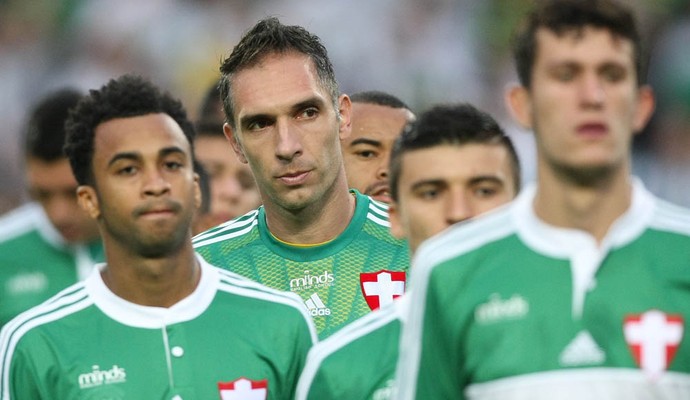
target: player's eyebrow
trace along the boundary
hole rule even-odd
[[[380,141],[372,139],[364,138],[357,138],[350,143],[349,146],[353,146],[361,144],[365,144],[377,147],[381,147],[383,145]]]

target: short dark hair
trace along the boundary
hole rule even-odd
[[[521,185],[519,160],[515,149],[510,139],[493,117],[469,104],[465,103],[443,104],[437,105],[422,113],[415,122],[408,123],[399,137],[395,141],[391,152],[390,165],[389,169],[391,194],[392,199],[397,201],[399,193],[399,181],[402,170],[402,158],[404,154],[411,151],[430,148],[443,145],[451,145],[460,146],[468,144],[482,144],[503,146],[509,154],[516,191],[518,191]]]
[[[65,146],[65,152],[69,158],[74,175],[80,185],[93,184],[93,173],[91,169],[94,150],[94,138],[97,125],[118,118],[133,117],[157,113],[164,113],[168,115],[179,125],[190,144],[193,153],[194,126],[188,118],[185,110],[180,101],[174,98],[167,92],[163,93],[149,81],[139,76],[127,74],[111,80],[98,90],[91,90],[88,95],[81,99],[77,105],[72,111],[66,123],[67,139]]]
[[[199,111],[199,117],[196,123],[196,132],[198,136],[213,136],[224,137],[223,125],[225,121],[223,114],[223,104],[220,95],[220,80],[216,80],[207,90],[202,100]]]
[[[49,93],[36,104],[31,112],[25,129],[24,142],[25,157],[37,158],[46,162],[52,162],[66,157],[63,150],[66,134],[64,126],[70,111],[84,95],[75,88],[64,88]]]
[[[539,29],[544,28],[560,36],[573,31],[579,32],[586,27],[592,27],[606,29],[616,36],[630,40],[633,45],[633,60],[636,71],[638,85],[642,84],[644,80],[641,43],[634,16],[631,10],[612,0],[549,0],[540,2],[527,16],[523,22],[518,28],[513,38],[513,55],[519,80],[522,85],[529,88],[531,84],[531,76],[537,54],[537,47],[536,34]]]
[[[406,109],[411,111],[410,107],[407,104],[397,97],[389,93],[373,90],[371,91],[363,91],[355,93],[349,96],[352,103],[359,103],[379,105],[398,109],[396,108]]]
[[[234,107],[231,84],[233,76],[241,70],[255,66],[267,55],[297,52],[307,55],[312,60],[321,85],[331,97],[334,107],[338,110],[337,102],[339,95],[338,85],[333,68],[326,49],[319,37],[298,26],[291,26],[283,25],[275,16],[260,21],[243,36],[230,55],[222,63],[220,70],[221,74],[220,89],[226,120],[232,127],[236,127],[233,113]]]

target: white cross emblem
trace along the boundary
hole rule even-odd
[[[624,325],[624,335],[627,342],[631,347],[634,355],[642,370],[652,377],[657,377],[668,367],[683,336],[683,325],[681,316],[670,316],[658,310],[651,310],[639,315],[626,318]]]
[[[376,280],[362,282],[362,287],[366,297],[378,297],[378,308],[392,303],[395,298],[404,294],[405,284],[405,280],[393,280],[390,272],[386,271],[382,271],[376,274]]]
[[[257,385],[260,387],[255,387],[254,382],[244,378],[240,378],[232,383],[219,385],[220,389],[220,395],[222,400],[265,400],[267,397],[267,389],[265,385]]]

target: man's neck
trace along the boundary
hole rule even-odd
[[[353,217],[356,205],[356,200],[352,193],[347,189],[346,181],[337,182],[326,198],[295,213],[290,212],[265,205],[266,219],[269,230],[276,238],[284,242],[296,244],[319,244],[333,240],[345,230]]]
[[[201,269],[190,242],[189,246],[183,247],[180,251],[162,258],[145,258],[140,256],[114,251],[107,251],[107,267],[101,273],[102,278],[107,287],[116,295],[128,301],[139,305],[168,308],[188,296],[197,288],[201,275]]]
[[[566,228],[582,230],[592,235],[600,245],[612,224],[629,209],[632,201],[632,187],[629,174],[622,169],[589,184],[585,185],[558,178],[555,174],[539,171],[539,183],[533,205],[536,215],[542,220],[551,225]]]

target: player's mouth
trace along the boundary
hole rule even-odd
[[[180,207],[177,203],[167,202],[165,204],[147,205],[140,207],[135,210],[135,215],[142,218],[151,219],[168,218],[176,214]]]
[[[378,183],[366,190],[366,194],[370,196],[376,200],[386,203],[390,203],[392,200],[390,196],[390,191],[389,187],[387,183]]]
[[[304,184],[307,180],[310,174],[310,171],[297,171],[295,172],[291,172],[280,175],[278,178],[282,183],[288,186],[296,186]]]
[[[576,129],[578,136],[589,138],[599,138],[607,135],[609,130],[607,125],[605,123],[593,122],[589,122],[578,125]]]

